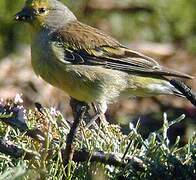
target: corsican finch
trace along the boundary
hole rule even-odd
[[[150,96],[163,94],[174,95],[182,95],[175,87],[171,85],[167,79],[170,77],[191,78],[190,76],[176,71],[171,70],[161,66],[153,59],[137,52],[133,51],[119,43],[119,42],[101,31],[78,21],[74,14],[64,5],[60,2],[56,0],[27,0],[24,7],[20,12],[16,14],[15,19],[21,21],[28,22],[32,27],[31,39],[32,66],[37,75],[41,76],[44,80],[68,93],[72,97],[80,101],[96,104],[100,113],[105,113],[108,104],[122,98],[127,98],[135,96]]]

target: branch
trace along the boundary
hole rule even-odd
[[[134,168],[139,171],[143,171],[145,166],[142,160],[139,159],[135,157],[130,156],[126,156],[125,161],[123,161],[118,157],[122,157],[124,155],[118,155],[108,153],[100,152],[96,152],[92,153],[85,150],[75,150],[73,143],[77,133],[79,125],[89,107],[86,103],[80,102],[73,99],[72,99],[70,103],[71,106],[73,111],[74,121],[74,122],[70,131],[68,135],[67,136],[67,140],[66,149],[61,151],[64,158],[64,163],[65,165],[70,161],[72,160],[76,162],[84,162],[88,161],[93,162],[99,162],[105,164],[116,166],[120,167],[119,166],[124,168],[126,165],[131,164],[133,168]],[[37,155],[32,152],[27,152],[13,144],[9,143],[4,140],[0,139],[0,152],[13,158],[19,158],[23,156],[25,160],[29,160],[35,157]],[[7,118],[1,118],[0,121],[1,120],[14,128],[16,128],[17,127],[20,131],[24,132],[24,126],[21,126],[16,123],[19,121],[19,117],[18,113],[15,113],[14,118],[13,120],[13,117]],[[35,140],[40,141],[38,142],[43,143],[45,142],[44,133],[37,129],[32,130],[26,129],[26,135],[27,135]],[[54,150],[50,150],[49,149],[48,154],[52,154]],[[9,115],[10,113],[10,107],[9,109],[9,113],[7,112]],[[0,107],[0,111],[1,110],[4,108]],[[28,128],[27,125],[26,128]],[[124,162],[127,161],[129,162]]]
[[[33,130],[27,129],[25,131],[25,129],[18,125],[16,126],[15,124],[17,123],[16,120],[17,122],[16,118],[14,123],[11,118],[0,118],[0,122],[1,121],[15,129],[17,129],[15,128],[19,129],[20,132],[25,132],[26,135],[39,142],[43,144],[45,141],[44,133],[43,133],[38,129],[31,129]]]
[[[131,164],[135,170],[140,171],[144,171],[145,166],[144,162],[140,159],[132,156],[126,156],[125,161],[121,161],[122,154],[117,155],[109,153],[105,153],[101,151],[99,152],[90,153],[84,150],[80,151],[76,151],[74,154],[73,159],[75,162],[83,162],[87,161],[94,162],[98,162],[109,165],[112,165],[116,167],[120,167],[124,168],[129,164]]]
[[[196,105],[196,93],[193,92],[190,87],[189,88],[186,84],[179,80],[173,79],[169,81],[171,82],[170,83],[185,96],[195,107]]]
[[[6,124],[10,126],[15,129],[19,129],[20,132],[26,132],[26,135],[41,143],[43,143],[45,142],[44,137],[45,137],[43,132],[42,132],[38,129],[31,129],[33,130],[28,129],[28,127],[26,123],[26,120],[23,106],[18,105],[12,102],[7,104],[9,104],[10,105],[4,104],[6,105],[0,104],[0,114],[2,114],[5,116],[0,116],[0,121],[1,121]]]
[[[1,139],[0,140],[0,152],[6,155],[9,155],[13,158],[19,158],[23,156],[24,155],[24,151],[16,146],[16,145],[11,144]]]
[[[103,164],[112,165],[116,167],[120,167],[124,168],[129,164],[131,164],[134,169],[138,171],[144,171],[145,167],[145,165],[143,161],[138,158],[131,156],[127,156],[125,159],[125,161],[121,161],[121,154],[118,156],[114,154],[107,153],[101,152],[96,152],[92,153],[88,152],[85,150],[76,150],[73,154],[73,161],[78,162],[84,162],[88,161],[93,162],[99,162]],[[25,160],[30,160],[36,156],[36,155],[31,152],[27,152],[13,144],[7,142],[1,139],[0,140],[0,152],[6,155],[8,155],[12,158],[21,158],[23,155]],[[62,150],[62,154],[66,154],[67,153],[66,150]],[[52,154],[52,150],[49,150],[48,154]]]

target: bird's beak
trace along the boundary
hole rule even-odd
[[[23,8],[22,11],[21,11],[16,14],[14,19],[17,21],[29,22],[33,20],[34,16],[34,14],[33,10],[32,10],[28,8]]]

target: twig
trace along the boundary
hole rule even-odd
[[[15,121],[13,124],[12,121],[13,123],[12,119],[10,118],[0,118],[0,121],[5,122],[3,123],[7,124],[13,128],[16,129],[16,128],[19,129],[20,132],[25,132],[26,135],[39,142],[43,144],[45,142],[44,133],[42,133],[39,129],[35,129],[29,130],[31,129],[25,129],[20,126],[16,126],[15,123],[16,125]]]
[[[127,162],[121,161],[122,154],[117,155],[109,153],[105,153],[101,151],[99,152],[90,153],[84,150],[80,150],[82,151],[77,151],[74,153],[73,160],[76,162],[82,162],[89,161],[90,158],[90,162],[98,162],[109,165],[112,165],[116,167],[120,167],[124,168],[126,166],[130,163],[135,169],[135,170],[142,171],[144,170],[145,166],[144,162],[140,159],[132,156],[127,156],[125,159],[125,161],[129,161]]]
[[[0,152],[6,155],[10,155],[12,158],[19,158],[23,156],[24,154],[24,150],[23,150],[19,148],[15,145],[9,143],[1,139],[0,140]]]
[[[191,89],[191,88],[186,85],[186,84],[179,80],[173,79],[169,81],[171,82],[170,83],[184,95],[195,107],[196,105],[196,95]]]
[[[0,114],[4,114],[4,116],[0,116],[0,121],[1,121],[6,124],[10,126],[15,129],[17,128],[21,132],[25,132],[28,136],[41,143],[44,143],[44,133],[43,133],[38,129],[31,129],[33,130],[28,129],[28,127],[26,123],[25,114],[23,106],[15,104],[14,102],[10,102],[12,103],[4,104],[0,104]]]
[[[132,141],[130,141],[125,151],[125,152],[122,157],[122,160],[124,160],[128,152],[128,151],[130,148],[132,144]]]
[[[33,130],[28,130],[26,131],[26,135],[39,142],[43,144],[44,144],[45,140],[45,136],[43,132],[42,132],[38,129],[31,129]]]

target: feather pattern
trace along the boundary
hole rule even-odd
[[[158,62],[151,58],[135,51],[133,51],[122,45],[116,40],[97,29],[90,26],[85,25],[75,20],[70,22],[62,28],[60,28],[51,34],[55,40],[63,46],[65,56],[64,59],[66,62],[68,61],[73,64],[87,65],[98,66],[96,65],[102,66],[106,68],[113,69],[126,72],[126,73],[146,75],[147,76],[151,75],[158,76],[171,76],[185,78],[193,78],[186,74],[168,69],[164,67],[160,66]]]

